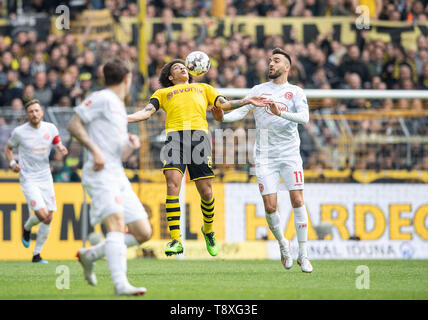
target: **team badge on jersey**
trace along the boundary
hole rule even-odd
[[[293,93],[291,92],[286,92],[284,96],[285,96],[285,98],[289,100],[292,99],[293,95]]]
[[[49,133],[47,133],[42,137],[46,140],[49,140],[50,138],[50,137]]]

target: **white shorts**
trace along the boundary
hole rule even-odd
[[[259,190],[262,195],[277,193],[280,188],[280,179],[283,180],[285,189],[290,190],[304,190],[304,175],[302,161],[297,159],[295,160],[291,160],[274,162],[267,164],[256,164],[256,174],[259,185]]]
[[[29,212],[34,211],[45,208],[49,211],[57,211],[57,208],[54,189],[52,176],[50,175],[44,180],[30,180],[26,179],[20,181],[20,185],[26,199],[28,206]]]
[[[124,216],[125,224],[128,224],[148,217],[148,216],[142,204],[132,188],[131,184],[123,171],[107,171],[104,169],[97,172],[90,170],[84,171],[82,175],[82,184],[84,188],[88,193],[91,199],[90,212],[90,221],[92,226],[99,224],[108,216],[115,213],[122,213]]]

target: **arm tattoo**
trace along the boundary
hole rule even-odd
[[[242,106],[245,104],[243,100],[232,100],[228,101],[223,97],[219,97],[219,102],[222,107],[223,108],[229,110],[233,110]]]
[[[146,111],[150,112],[155,110],[155,108],[150,104],[145,107],[145,111]]]

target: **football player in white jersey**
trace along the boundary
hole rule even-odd
[[[75,107],[75,113],[69,123],[67,130],[82,143],[89,153],[82,170],[82,185],[91,197],[90,219],[92,225],[103,223],[107,231],[106,240],[90,248],[83,248],[78,251],[77,256],[83,268],[85,278],[90,285],[97,285],[97,280],[93,270],[95,261],[105,257],[107,261],[114,285],[116,295],[143,295],[146,291],[145,287],[136,288],[129,283],[126,275],[127,269],[126,253],[129,246],[135,246],[150,239],[152,231],[147,214],[138,197],[134,192],[125,172],[122,164],[140,145],[138,137],[128,133],[127,113],[123,101],[131,86],[132,73],[129,65],[121,59],[115,58],[106,63],[103,68],[106,89],[95,92],[85,99],[80,106]],[[129,233],[124,233],[127,224]]]
[[[286,269],[291,268],[293,263],[290,253],[289,242],[284,236],[280,226],[280,217],[277,207],[277,193],[279,189],[281,177],[289,191],[291,203],[294,210],[294,220],[299,246],[299,254],[297,260],[303,272],[312,272],[313,268],[308,258],[306,245],[307,241],[307,234],[308,218],[303,198],[304,178],[303,168],[300,153],[300,141],[297,124],[306,124],[309,120],[309,109],[305,95],[300,87],[288,83],[288,75],[291,65],[291,60],[288,54],[280,48],[275,48],[269,60],[269,71],[268,76],[271,81],[256,86],[251,89],[246,97],[261,96],[267,98],[267,104],[264,108],[247,105],[233,111],[225,115],[221,109],[214,107],[212,111],[215,119],[219,121],[230,122],[243,119],[252,109],[256,123],[256,140],[254,156],[259,189],[263,199],[268,225],[280,245],[281,261]]]
[[[36,241],[33,253],[32,262],[41,263],[47,263],[47,261],[42,259],[40,255],[44,244],[48,236],[53,212],[56,211],[56,203],[52,177],[49,162],[49,154],[53,145],[55,150],[65,155],[68,153],[67,148],[62,145],[57,129],[54,124],[42,121],[44,113],[39,101],[35,99],[26,103],[25,107],[26,115],[28,122],[15,128],[12,133],[5,148],[5,154],[11,168],[15,172],[20,172],[20,185],[28,204],[29,212],[34,211],[35,215],[30,215],[23,227],[22,243],[27,249],[30,245],[31,228],[39,223]],[[18,163],[14,158],[13,149],[18,147]]]

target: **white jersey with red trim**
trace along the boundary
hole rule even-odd
[[[274,161],[301,160],[300,151],[300,139],[298,131],[298,123],[283,118],[279,116],[273,115],[268,107],[263,108],[250,105],[246,105],[224,116],[224,122],[236,121],[243,118],[251,110],[253,110],[256,126],[256,141],[254,151],[255,164],[259,163],[274,160]],[[261,96],[274,100],[281,111],[285,111],[291,113],[296,113],[309,112],[306,96],[301,88],[288,82],[284,84],[278,85],[272,82],[267,82],[262,84],[254,86],[249,92],[246,97]]]
[[[124,104],[120,98],[110,89],[104,89],[93,93],[80,105],[73,109],[79,116],[85,124],[89,137],[99,148],[104,158],[105,164],[104,169],[109,170],[118,170],[123,169],[121,158],[123,147],[129,142],[127,114]],[[93,157],[92,153],[88,152],[88,157],[84,165],[84,171],[93,169]]]
[[[18,161],[21,168],[20,173],[20,181],[32,180],[37,181],[43,181],[47,179],[51,179],[51,174],[49,161],[49,157],[52,145],[60,142],[58,131],[55,125],[49,122],[41,121],[39,128],[34,128],[27,122],[15,128],[12,132],[11,136],[8,141],[8,145],[12,148],[18,148]]]

